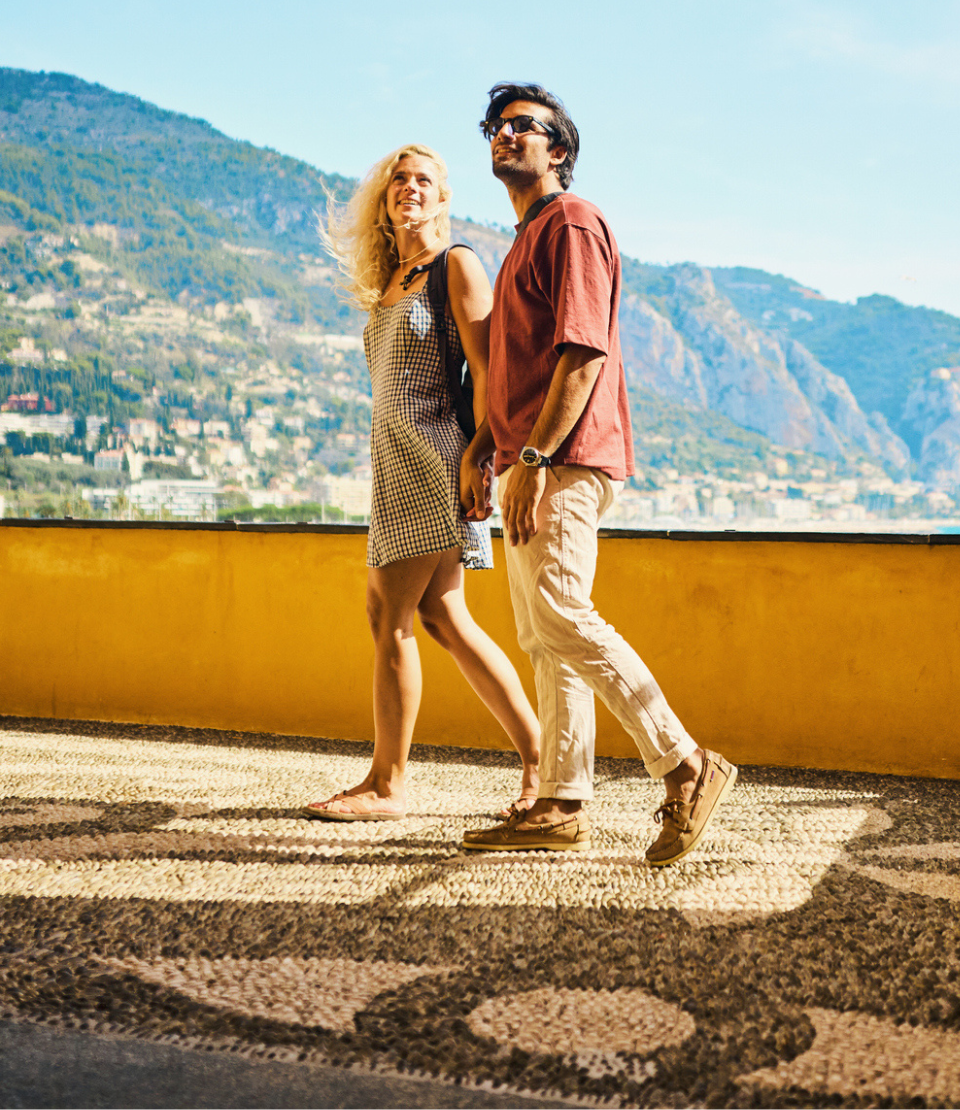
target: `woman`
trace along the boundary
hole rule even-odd
[[[427,632],[451,653],[462,673],[505,730],[522,757],[523,772],[520,796],[510,809],[525,810],[537,797],[539,733],[537,719],[506,656],[474,622],[465,604],[463,570],[492,567],[490,538],[485,505],[476,503],[480,483],[461,460],[467,443],[456,421],[437,344],[436,327],[427,290],[428,266],[451,240],[446,165],[428,146],[408,145],[387,156],[371,169],[340,220],[331,216],[323,239],[347,278],[342,283],[353,301],[371,314],[363,336],[373,391],[372,439],[373,497],[367,552],[367,612],[375,644],[374,685],[375,745],[371,770],[362,782],[323,801],[304,806],[306,816],[331,820],[397,820],[406,814],[404,773],[421,696],[421,669],[413,630],[416,614]],[[472,251],[463,247],[448,252],[448,307],[456,327],[449,329],[448,343],[465,353],[474,383],[474,411],[478,427],[484,419],[491,289],[480,262]]]

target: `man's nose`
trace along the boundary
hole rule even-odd
[[[516,133],[509,121],[505,121],[499,132],[494,136],[493,143],[495,146],[501,143],[510,143],[515,139]]]

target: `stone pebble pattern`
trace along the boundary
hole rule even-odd
[[[701,849],[670,869],[653,870],[643,861],[661,791],[632,761],[598,760],[593,847],[586,853],[466,854],[458,847],[464,829],[481,825],[516,791],[520,770],[510,753],[415,747],[411,767],[410,816],[391,824],[307,822],[298,808],[362,778],[371,746],[354,742],[169,728],[0,719],[0,1017],[273,1059],[308,1061],[603,1106],[954,1106],[960,1104],[960,793],[957,782],[747,767]]]

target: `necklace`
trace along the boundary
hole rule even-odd
[[[400,266],[401,270],[410,262],[420,257],[431,249],[433,245],[440,238],[438,237],[417,254],[406,259],[400,259]]]
[[[418,253],[405,259],[400,258],[400,271],[402,272],[405,266],[422,256],[432,249],[435,244],[441,240],[438,234],[434,240]],[[401,286],[406,289],[413,275],[408,273],[405,278],[401,279]]]

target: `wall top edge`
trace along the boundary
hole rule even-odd
[[[0,527],[81,529],[92,530],[121,530],[245,532],[297,533],[301,532],[312,533],[367,534],[367,525],[346,525],[291,523],[251,523],[231,521],[213,522],[185,521],[116,521],[73,519],[39,519],[5,518],[0,520]]]
[[[755,542],[918,545],[929,546],[947,546],[960,544],[960,534],[868,533],[761,531],[644,530],[600,528],[599,535],[603,540],[634,539],[659,539],[683,542]],[[332,534],[367,534],[367,526],[360,524],[253,523],[231,521],[213,522],[178,521],[113,521],[73,519],[40,519],[0,518],[0,528],[184,531]],[[501,528],[492,528],[493,536],[502,536]]]

